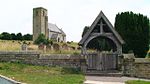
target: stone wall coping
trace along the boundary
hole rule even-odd
[[[146,58],[135,58],[135,63],[150,63],[150,59]]]
[[[1,78],[6,80],[12,83],[13,84],[27,84],[25,83],[18,82],[5,76],[1,75],[0,76]]]
[[[134,59],[135,58],[134,53],[131,53],[127,54],[123,54],[124,59]]]
[[[76,55],[68,54],[40,54],[40,58],[38,59],[52,59],[50,60],[55,59],[60,60],[63,59],[61,60],[66,59],[80,59],[80,55]]]
[[[12,54],[40,54],[40,52],[36,51],[0,51],[0,55],[2,55],[9,54],[7,55]]]

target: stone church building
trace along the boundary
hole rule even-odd
[[[44,34],[46,37],[47,38],[57,42],[66,42],[66,35],[62,29],[58,28],[58,26],[56,24],[48,23],[48,16],[47,16],[48,14],[47,9],[46,9],[42,7],[37,7],[39,8],[34,8],[33,11],[33,41],[35,41],[38,37],[40,34]]]

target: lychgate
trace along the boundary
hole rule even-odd
[[[102,71],[117,70],[118,68],[119,56],[123,55],[122,54],[122,44],[124,44],[124,41],[115,29],[107,18],[102,11],[101,11],[97,17],[83,37],[80,41],[79,44],[82,48],[82,58],[85,58],[86,60],[86,64],[87,70],[93,70]],[[88,52],[87,47],[90,44],[94,45],[95,43],[95,46],[99,47],[100,46],[98,45],[103,46],[103,42],[105,42],[106,41],[111,46],[111,49],[109,53],[108,54],[108,50],[107,53],[104,48],[98,48],[97,52]],[[94,41],[99,41],[100,39],[104,39],[105,41],[101,42],[97,42],[100,44],[98,44]]]

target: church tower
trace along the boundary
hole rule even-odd
[[[48,22],[47,9],[40,7],[37,8],[33,8],[33,41],[35,41],[38,37],[40,34],[44,34],[46,37],[47,39],[49,35],[48,24]]]

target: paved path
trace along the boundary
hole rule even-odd
[[[85,79],[86,77],[86,82],[85,80],[84,84],[126,84],[124,82],[128,80],[141,80],[150,81],[150,80],[137,78],[125,77],[110,77],[96,76],[86,76]]]

